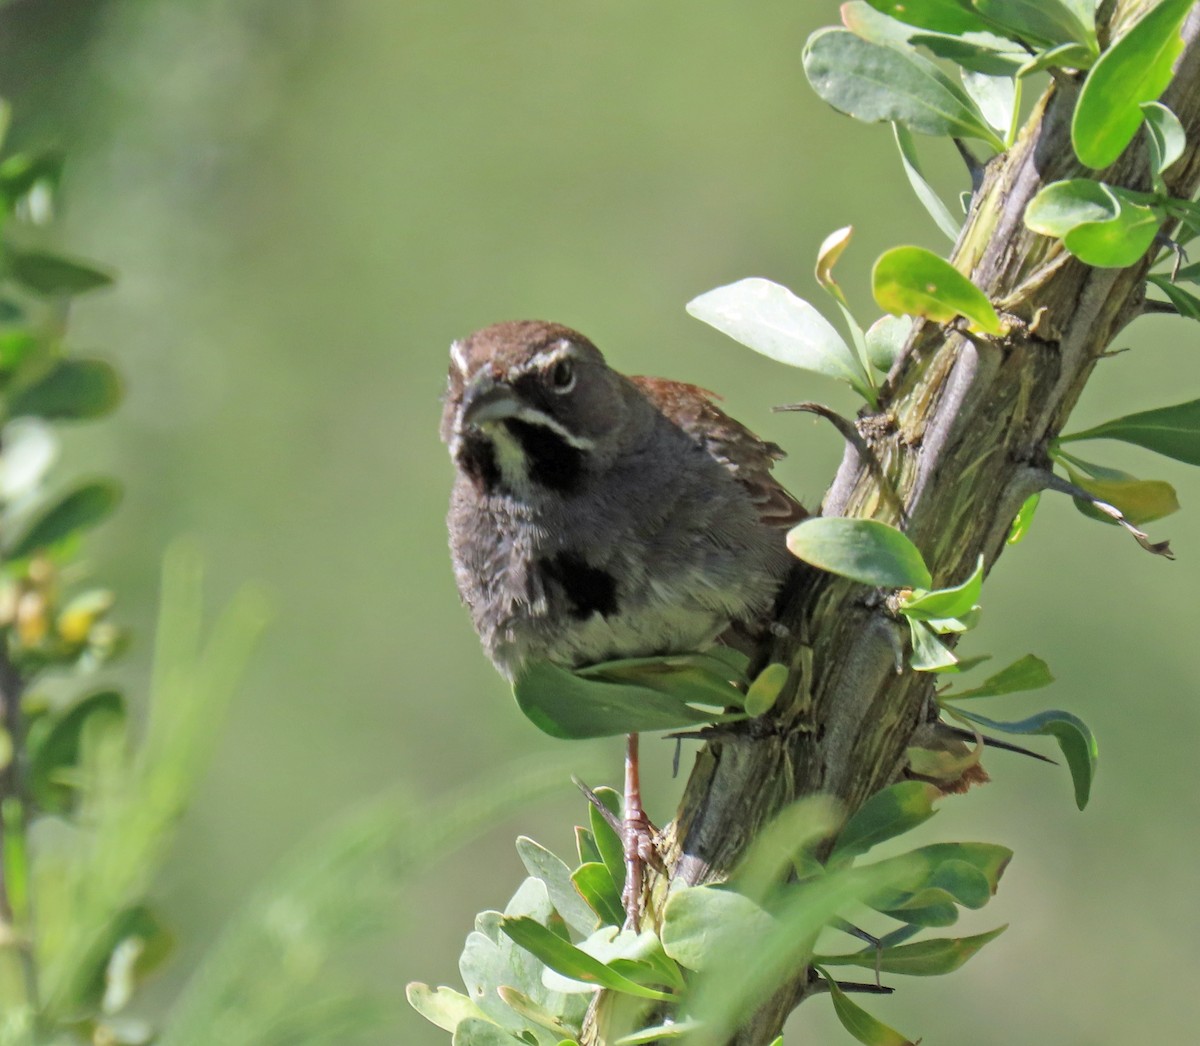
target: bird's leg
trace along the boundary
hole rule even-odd
[[[624,928],[640,931],[640,913],[646,865],[654,860],[653,827],[646,816],[641,802],[639,764],[639,734],[633,733],[627,735],[625,763],[623,841],[626,876],[622,897],[626,913]]]

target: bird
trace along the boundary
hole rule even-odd
[[[784,453],[724,413],[712,393],[689,383],[618,373],[586,336],[556,322],[529,320],[496,323],[453,343],[440,431],[456,470],[447,520],[456,585],[488,657],[510,682],[530,663],[541,659],[570,669],[614,659],[687,653],[760,630],[795,560],[786,548],[786,531],[808,513],[770,472]],[[637,781],[637,735],[627,738],[625,831],[627,924],[635,927],[647,825]]]

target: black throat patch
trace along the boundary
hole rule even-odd
[[[571,604],[570,614],[577,619],[585,620],[595,613],[605,616],[615,613],[618,607],[616,579],[604,569],[590,566],[579,556],[572,553],[560,552],[553,557],[539,560],[539,568],[545,577],[557,583],[563,590]]]
[[[478,435],[469,434],[464,436],[457,463],[480,491],[487,493],[492,492],[500,482],[501,474],[496,458],[494,447],[490,440]]]
[[[566,441],[561,435],[544,425],[539,425],[510,417],[504,423],[509,432],[519,444],[527,461],[529,479],[549,489],[564,493],[572,493],[577,487],[583,475],[583,452]]]

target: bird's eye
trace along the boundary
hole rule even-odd
[[[575,372],[573,362],[568,359],[561,359],[554,366],[551,371],[550,377],[552,385],[557,392],[564,393],[570,391],[575,382]]]

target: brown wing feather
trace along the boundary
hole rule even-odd
[[[808,517],[807,510],[770,474],[774,463],[786,455],[778,445],[762,440],[719,408],[712,400],[721,398],[712,392],[691,384],[653,377],[635,376],[630,379],[660,411],[691,436],[716,460],[726,467],[749,492],[764,522],[784,529]]]

